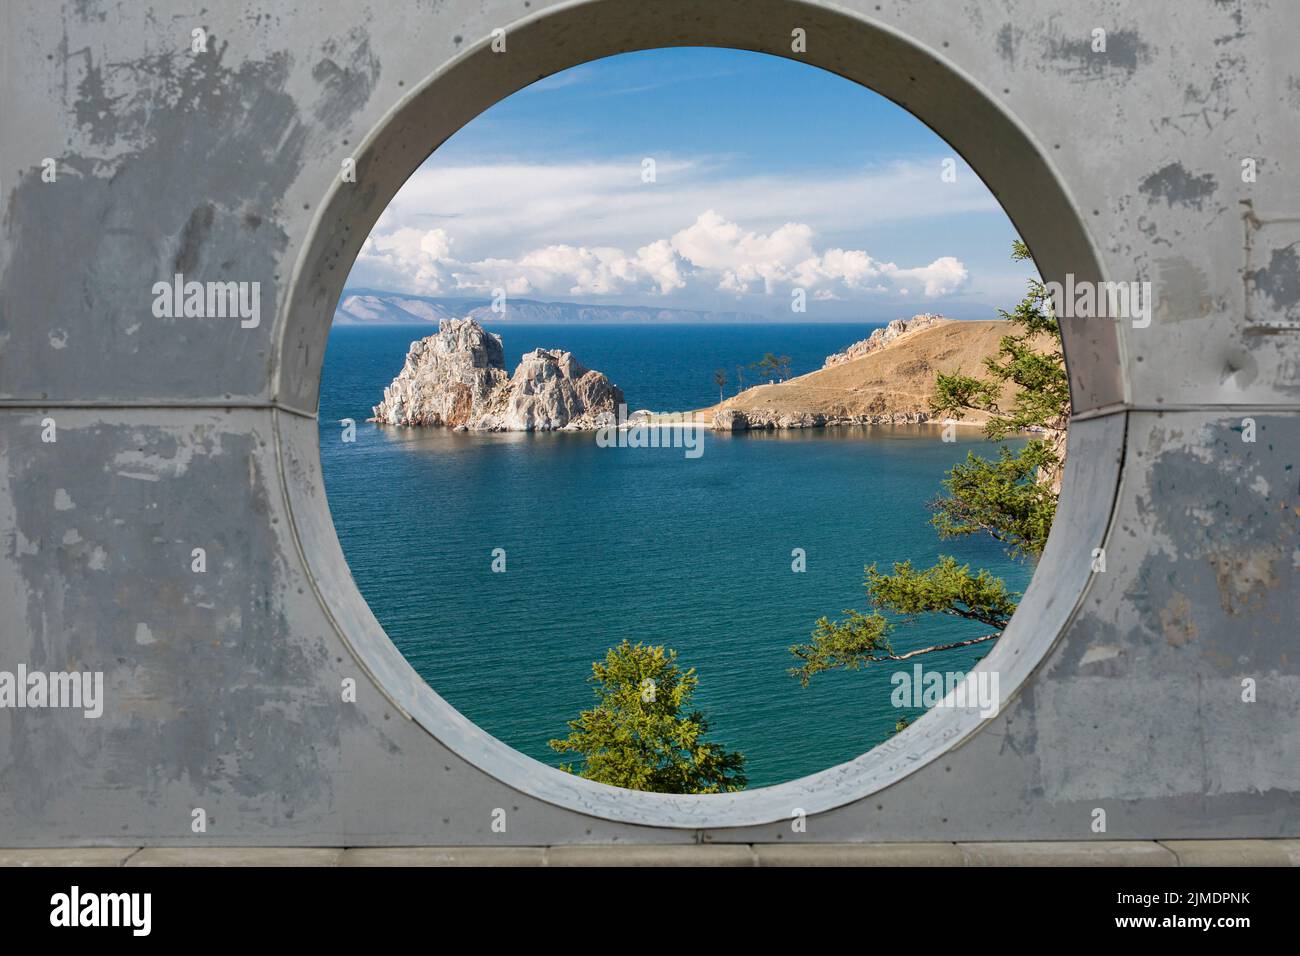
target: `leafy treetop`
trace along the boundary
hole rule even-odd
[[[596,781],[630,789],[669,793],[715,793],[742,790],[747,783],[743,755],[704,740],[709,724],[702,712],[690,709],[690,701],[699,681],[694,668],[683,671],[676,664],[676,651],[626,641],[608,650],[604,661],[593,662],[591,682],[598,704],[568,723],[572,732],[567,738],[548,742],[554,751],[581,755],[581,768],[563,764],[561,769]]]

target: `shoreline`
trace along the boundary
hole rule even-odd
[[[478,434],[531,433],[536,434],[559,433],[595,433],[611,427],[620,432],[642,429],[659,431],[676,430],[703,430],[725,434],[742,434],[747,432],[806,431],[853,427],[929,427],[942,428],[949,424],[969,428],[983,429],[985,423],[962,420],[881,421],[832,420],[816,424],[800,425],[756,424],[746,428],[718,428],[711,420],[699,419],[692,421],[657,421],[652,418],[642,418],[601,425],[538,429],[505,429],[499,428],[479,429],[456,426],[403,425],[370,418],[365,421],[383,427],[406,428],[422,428],[436,427],[458,433]],[[1014,434],[1034,435],[1034,430],[1017,430]],[[656,415],[669,416],[680,413],[652,413]]]
[[[871,427],[904,425],[945,427],[950,424],[964,427],[983,428],[987,420],[980,418],[933,418],[925,411],[886,411],[853,415],[831,415],[803,410],[795,411],[779,411],[775,409],[747,410],[728,407],[724,404],[683,412],[656,412],[641,410],[632,413],[617,424],[620,429],[641,426],[660,428],[703,428],[716,432],[730,432],[823,429],[850,426],[866,426]]]
[[[746,422],[745,427],[721,427],[713,416],[686,420],[680,417],[686,414],[704,416],[705,409],[693,413],[649,413],[648,417],[637,419],[630,417],[627,421],[616,425],[619,430],[641,427],[660,429],[682,428],[703,429],[718,432],[809,430],[848,427],[920,426],[945,427],[949,424],[964,427],[983,429],[985,422],[953,419],[928,419],[923,421],[891,420],[888,414],[870,417],[883,419],[876,421],[848,417],[798,423],[793,422],[785,424],[775,421]],[[658,416],[677,416],[677,421],[656,420]]]

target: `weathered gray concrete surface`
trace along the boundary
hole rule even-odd
[[[832,843],[1300,837],[1300,468],[1300,192],[1293,164],[1300,151],[1300,7],[1194,0],[1095,10],[1058,0],[795,3],[773,0],[525,2],[396,0],[370,10],[275,1],[194,13],[160,4],[26,1],[0,10],[0,668],[103,670],[105,713],[0,709],[0,846],[293,846]],[[1076,412],[1062,510],[1043,562],[1012,626],[987,659],[1011,700],[995,720],[938,710],[860,760],[778,788],[710,798],[616,792],[539,766],[491,739],[450,709],[397,654],[354,587],[335,538],[319,474],[315,412],[323,344],[345,273],[376,216],[427,152],[493,101],[546,74],[602,54],[681,43],[736,46],[786,55],[794,27],[808,34],[806,61],[870,85],[930,122],[992,186],[1032,249],[1044,276],[1153,282],[1157,306],[1149,328],[1098,318],[1064,323]],[[262,320],[154,317],[151,287],[178,272],[201,281],[260,282]],[[507,54],[486,47],[494,27],[507,29]],[[356,158],[357,183],[339,182],[343,159]],[[1107,53],[1091,52],[1095,28],[1107,30]],[[206,549],[207,571],[191,571],[192,549]],[[196,28],[207,31],[207,52],[190,52]],[[346,678],[357,680],[356,703],[340,700]],[[1106,548],[1106,571],[1091,570],[1095,547]],[[41,181],[47,156],[59,177]]]

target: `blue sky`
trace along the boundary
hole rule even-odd
[[[903,109],[857,84],[792,60],[733,50],[685,48],[625,54],[589,63],[534,83],[480,115],[433,153],[405,185],[373,230],[347,284],[429,295],[482,295],[503,287],[509,295],[538,299],[749,311],[787,320],[881,320],[931,310],[961,318],[987,318],[1018,300],[1030,271],[1008,258],[1014,228],[986,187],[941,139]],[[791,313],[792,290],[803,288],[808,311]],[[944,160],[955,160],[955,181],[944,181]],[[647,158],[655,163],[652,183],[643,174]]]

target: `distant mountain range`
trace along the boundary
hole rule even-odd
[[[435,324],[442,318],[474,318],[481,324],[507,322],[523,324],[566,323],[604,324],[621,323],[747,323],[771,321],[765,317],[754,313],[703,311],[620,305],[591,305],[549,302],[509,297],[505,313],[492,312],[490,297],[431,297],[359,288],[345,289],[334,314],[334,322],[341,325],[370,325],[428,323]]]

